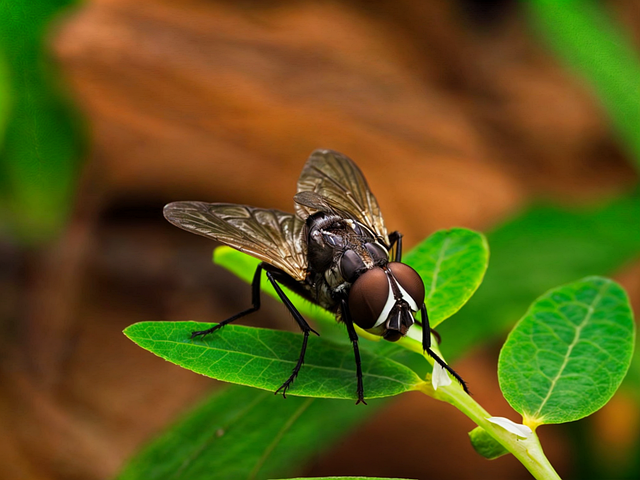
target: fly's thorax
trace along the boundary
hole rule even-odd
[[[335,288],[342,282],[353,282],[360,273],[382,263],[386,263],[388,256],[388,251],[376,238],[372,231],[365,225],[352,219],[333,214],[319,212],[307,218],[306,227],[307,251],[309,267],[317,272],[324,272],[328,284]]]
[[[425,291],[423,282],[418,273],[407,265],[397,262],[392,262],[380,267],[375,267],[361,274],[352,285],[349,294],[349,309],[353,320],[357,325],[373,334],[379,335],[390,341],[395,341],[404,336],[415,321],[413,316],[424,304]]]
[[[380,267],[388,263],[388,251],[386,247],[374,240],[362,242],[355,244],[349,249],[342,252],[338,261],[341,274],[345,281],[352,283],[363,274],[367,271],[375,267]]]
[[[352,284],[364,273],[374,268],[383,266],[388,263],[388,250],[382,245],[370,238],[366,238],[350,236],[344,236],[345,248],[342,250],[336,250],[334,259],[331,265],[325,272],[325,278],[328,284],[332,286],[336,295],[340,294],[341,299],[343,293],[347,293]]]

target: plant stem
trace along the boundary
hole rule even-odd
[[[433,389],[430,382],[424,382],[421,387],[421,391],[427,395],[453,405],[466,415],[517,458],[537,480],[561,480],[559,476],[546,457],[535,431],[526,439],[520,438],[500,426],[488,421],[492,416],[455,382],[447,386],[440,386],[437,390]],[[421,332],[416,328],[413,333],[397,341],[401,346],[421,354],[433,365],[434,360],[424,352],[421,342]],[[442,357],[437,345],[432,339],[431,349]]]
[[[537,435],[533,432],[527,439],[520,438],[501,427],[487,420],[492,416],[462,389],[458,384],[454,383],[445,387],[441,387],[435,392],[429,384],[425,383],[422,390],[425,394],[455,406],[515,456],[529,471],[538,480],[560,480],[559,476],[545,456]]]

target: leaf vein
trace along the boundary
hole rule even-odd
[[[567,365],[573,349],[576,344],[578,343],[581,331],[586,326],[595,310],[595,305],[602,299],[603,292],[608,285],[604,284],[600,289],[596,296],[588,307],[588,312],[584,319],[579,325],[575,327],[576,329],[572,343],[569,345],[563,362],[555,377],[553,378],[552,383],[546,395],[535,414],[536,417],[540,418],[540,413],[552,394],[563,372]]]

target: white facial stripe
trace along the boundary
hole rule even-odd
[[[418,311],[418,307],[415,301],[403,287],[398,283],[397,284],[401,292],[403,300],[405,300],[409,305],[412,311],[416,312]]]
[[[396,302],[393,292],[390,278],[387,276],[389,287],[388,297],[384,307],[381,313],[376,322],[372,328],[377,327],[386,321],[389,314],[394,306]],[[400,290],[403,300],[407,302],[412,311],[416,312],[418,311],[418,307],[415,301],[403,287],[397,282],[396,282]]]
[[[377,327],[386,321],[388,316],[392,309],[395,304],[395,300],[391,286],[389,278],[387,278],[389,284],[388,293],[388,297],[384,307],[373,328]]]

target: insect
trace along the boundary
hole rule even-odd
[[[265,209],[236,204],[183,201],[170,203],[164,207],[164,217],[175,226],[221,242],[262,260],[255,272],[252,283],[252,306],[238,313],[207,330],[192,332],[191,338],[208,335],[228,324],[259,309],[261,274],[264,269],[267,278],[303,332],[302,346],[298,360],[290,376],[275,393],[281,392],[285,396],[302,367],[310,333],[318,334],[297,310],[279,285],[284,285],[308,300],[332,312],[345,324],[354,351],[357,379],[357,403],[365,403],[361,361],[354,323],[364,330],[393,342],[403,337],[416,321],[423,326],[422,344],[425,351],[467,390],[465,381],[431,349],[431,332],[425,301],[425,289],[422,279],[414,269],[402,263],[402,235],[396,231],[388,234],[377,202],[359,168],[347,156],[331,150],[316,150],[309,157],[298,180],[294,214],[272,209]],[[418,322],[415,317],[419,311],[422,321]]]

